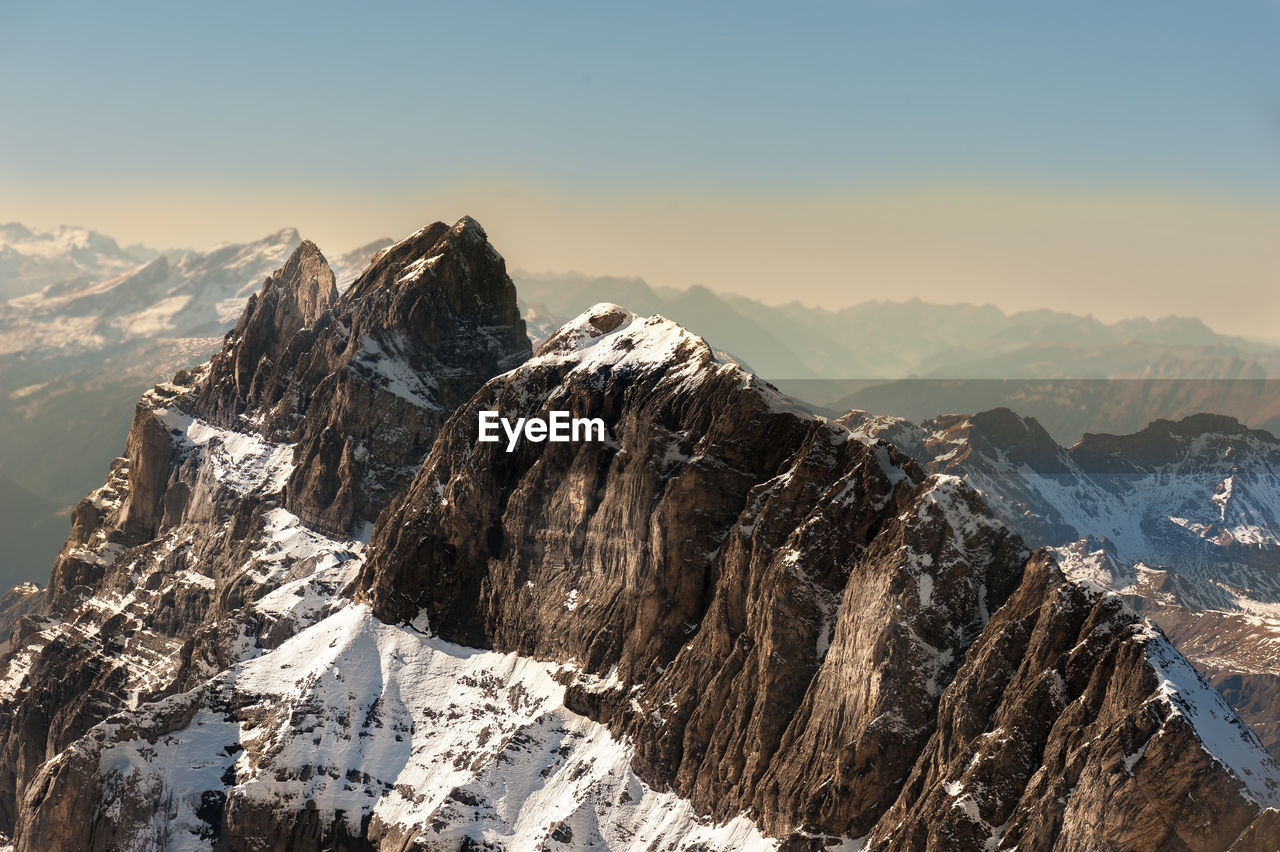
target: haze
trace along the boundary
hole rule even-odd
[[[231,3],[178,13],[167,3],[8,3],[0,37],[0,218],[42,227],[69,222],[163,248],[248,239],[293,224],[331,253],[468,212],[484,222],[514,268],[641,276],[660,286],[701,284],[777,302],[793,299],[836,307],[869,299],[992,302],[1008,310],[1050,307],[1101,317],[1196,315],[1223,332],[1275,339],[1280,221],[1280,83],[1274,58],[1280,9],[1274,2],[1202,3],[953,4],[919,1],[835,5],[651,4],[624,9],[582,2],[513,7],[485,4],[340,5]]]

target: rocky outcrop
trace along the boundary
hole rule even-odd
[[[75,507],[72,531],[35,610],[19,617],[15,599],[11,634],[0,662],[0,829],[19,828],[18,842],[34,848],[67,832],[64,848],[131,847],[105,827],[85,823],[53,831],[81,811],[61,790],[126,799],[122,791],[99,788],[91,763],[46,763],[79,743],[109,716],[200,687],[209,677],[278,644],[330,611],[340,589],[351,581],[363,548],[359,520],[371,516],[411,475],[453,399],[468,395],[488,377],[529,352],[510,280],[479,225],[467,218],[453,227],[433,225],[385,252],[346,296],[339,298],[329,266],[314,245],[305,241],[263,285],[213,361],[145,394],[136,409],[125,456],[114,463],[106,484]],[[313,483],[335,477],[351,498],[338,510]],[[317,449],[339,429],[348,459],[334,465]],[[160,736],[190,721],[161,716],[145,736]],[[133,791],[135,815],[160,804],[146,792]],[[18,816],[29,791],[34,795],[27,818]],[[296,828],[304,838],[327,827]],[[467,335],[474,334],[474,351],[467,357]],[[28,817],[41,832],[22,831]]]
[[[851,410],[839,420],[865,440],[890,440],[917,459],[927,471],[963,476],[982,492],[1000,517],[1036,544],[1059,545],[1091,535],[1109,540],[1121,559],[1151,563],[1237,562],[1276,567],[1275,552],[1280,552],[1280,499],[1273,485],[1280,470],[1280,440],[1265,431],[1246,428],[1231,417],[1196,415],[1177,422],[1157,421],[1134,435],[1089,435],[1070,449],[1059,447],[1033,418],[1023,418],[1004,408],[971,415],[947,415],[918,423]]]
[[[1193,449],[1192,444],[1207,434],[1274,444],[1277,439],[1267,431],[1247,428],[1234,417],[1205,413],[1200,413],[1175,421],[1161,419],[1153,422],[1144,429],[1129,435],[1116,435],[1087,433],[1080,442],[1071,448],[1071,456],[1085,473],[1107,475],[1144,473],[1183,461]]]
[[[1275,847],[1275,838],[1280,835],[1280,810],[1269,808],[1258,815],[1249,826],[1236,840],[1230,847],[1230,852],[1265,852]]]
[[[208,369],[209,380],[200,387],[194,407],[210,422],[225,426],[235,426],[240,415],[273,405],[284,393],[299,358],[314,342],[313,333],[296,340],[301,331],[314,329],[338,299],[333,272],[317,247],[309,241],[303,241],[280,270],[268,277],[259,292],[251,296],[238,323],[228,336],[228,345],[213,356]]]
[[[778,473],[780,465],[810,436],[816,422],[785,411],[775,411],[749,375],[716,362],[706,343],[659,317],[647,321],[603,304],[547,342],[533,361],[489,383],[453,417],[401,503],[374,531],[382,559],[363,574],[364,591],[377,612],[388,619],[410,619],[423,607],[434,630],[473,644],[491,639],[526,651],[577,657],[593,669],[605,660],[619,661],[624,671],[647,671],[654,661],[670,657],[681,644],[682,625],[697,624],[706,605],[717,549],[734,524],[752,488]],[[505,443],[476,444],[479,411],[494,410],[511,419],[562,410],[605,422],[606,440],[519,445],[507,453]],[[568,631],[538,629],[565,612],[564,602],[573,591],[582,602]],[[455,568],[486,566],[491,558],[505,563],[500,581]],[[604,607],[610,628],[602,634],[588,613]],[[588,575],[562,572],[567,563],[600,566]],[[577,347],[586,347],[602,361],[584,369]],[[507,516],[519,517],[527,526],[516,526]]]
[[[304,244],[279,274],[268,281],[212,363],[192,405],[193,413],[228,428],[248,419],[270,440],[296,445],[295,471],[286,490],[286,506],[316,528],[342,534],[360,522],[371,522],[392,493],[406,485],[448,413],[466,400],[485,379],[526,359],[530,351],[505,265],[477,222],[465,217],[451,228],[439,222],[382,251],[342,296],[337,296],[333,276],[313,245]]]
[[[1280,626],[1270,614],[1280,602],[1280,479],[1280,441],[1267,432],[1248,428],[1229,417],[1201,414],[1177,422],[1157,421],[1134,435],[1090,435],[1070,449],[1057,447],[1032,418],[1021,418],[1007,410],[941,417],[919,424],[852,411],[840,420],[866,441],[888,440],[903,448],[931,472],[959,475],[980,492],[999,517],[1034,544],[1059,547],[1069,573],[1119,592],[1136,610],[1155,621],[1193,663],[1221,691],[1280,759],[1280,711],[1275,699],[1280,678]]]
[[[1023,418],[1004,407],[972,415],[943,415],[917,425],[898,418],[873,415],[863,411],[850,411],[837,420],[866,441],[886,440],[899,447],[930,472],[958,476],[982,493],[994,511],[1033,544],[1053,544],[1078,539],[1082,534],[1073,524],[1075,518],[1043,493],[1058,484],[1071,484],[1078,471],[1067,450],[1059,446],[1034,418]]]
[[[584,671],[566,692],[569,707],[604,722],[635,744],[634,766],[650,784],[670,787],[719,820],[746,812],[769,833],[799,845],[882,831],[937,734],[938,704],[973,644],[1009,642],[1007,625],[987,622],[1019,585],[1027,552],[977,495],[952,476],[926,476],[888,444],[865,444],[843,429],[790,409],[769,389],[672,324],[600,304],[565,326],[527,364],[490,382],[450,421],[406,495],[379,520],[357,592],[383,618],[426,626],[453,641],[575,663]],[[475,441],[478,412],[495,408],[511,419],[559,409],[604,420],[610,440],[596,444],[519,444],[513,452]],[[1215,778],[1196,790],[1228,803],[1210,833],[1216,841],[1239,832],[1259,807],[1186,731],[1169,752]],[[1129,642],[1127,669],[1119,665],[1124,637],[1102,630],[1096,662],[1102,693],[1142,671],[1129,710],[1156,696],[1158,681],[1145,643]],[[1016,594],[1053,613],[1055,595],[1087,595],[1058,572],[1050,589],[1044,555]],[[972,710],[987,724],[1000,713],[999,700],[1035,704],[1042,683],[1000,684],[1003,662],[990,675],[992,703]],[[1154,775],[1133,785],[1134,802],[1166,810]],[[1060,764],[1032,753],[1027,771],[1060,778]],[[1267,778],[1276,772],[1253,739],[1247,753]],[[1119,624],[1142,624],[1114,597],[1107,605]],[[925,848],[909,834],[883,840],[894,848]],[[1217,696],[1214,711],[1250,735]],[[1088,822],[1080,822],[1081,837],[1098,838]],[[1178,832],[1193,824],[1165,814]],[[921,830],[946,823],[944,812]]]
[[[941,698],[936,729],[898,799],[867,840],[865,849],[1059,849],[1224,850],[1280,791],[1274,765],[1249,731],[1157,631],[1126,608],[1119,598],[1068,581],[1049,552],[1041,552],[1030,564],[1021,587],[995,615]]]
[[[1090,577],[1121,569],[1085,545],[1035,554],[960,477],[925,470],[892,444],[811,415],[676,324],[599,304],[552,334],[533,359],[501,373],[527,347],[501,263],[474,222],[432,226],[380,253],[340,297],[316,252],[306,245],[264,286],[213,363],[158,388],[140,402],[129,454],[78,510],[44,608],[18,619],[0,666],[0,813],[20,849],[307,848],[402,850],[579,848],[820,849],[862,837],[867,848],[1218,849],[1267,829],[1264,807],[1280,802],[1280,770],[1226,704],[1151,625]],[[578,441],[479,441],[479,413],[494,409],[509,419],[564,411],[604,427]],[[1035,432],[1001,415],[979,423],[993,446],[1036,445]]]
[[[779,833],[800,826],[804,831],[857,837],[865,834],[894,799],[934,725],[938,697],[968,646],[984,627],[990,611],[1000,606],[1018,583],[1026,556],[1020,540],[992,520],[977,495],[952,480],[932,477],[911,494],[906,505],[882,529],[863,560],[850,573],[838,611],[830,649],[786,731],[754,803],[770,827]]]

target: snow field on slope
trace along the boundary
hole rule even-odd
[[[261,489],[268,494],[277,493],[282,490],[293,468],[293,446],[284,444],[273,444],[254,434],[219,428],[175,408],[156,409],[156,417],[169,428],[174,440],[182,446],[201,449],[206,453],[202,464],[207,465],[215,478],[241,494],[247,494]]]
[[[1148,660],[1160,680],[1157,695],[1177,714],[1185,717],[1191,724],[1206,751],[1226,767],[1240,780],[1257,803],[1264,807],[1280,807],[1280,765],[1266,753],[1257,738],[1238,717],[1218,691],[1205,682],[1184,657],[1146,621],[1138,630],[1138,636],[1145,641]]]
[[[574,839],[564,848],[674,849],[701,842],[722,850],[760,850],[777,848],[743,816],[721,825],[701,821],[684,799],[647,787],[629,768],[631,751],[603,727],[563,707],[564,687],[555,678],[572,670],[515,655],[473,650],[378,621],[364,605],[351,604],[295,636],[276,649],[221,675],[220,691],[248,705],[243,715],[258,723],[215,721],[205,714],[166,739],[168,751],[149,749],[139,742],[119,744],[104,755],[102,770],[110,776],[138,772],[172,799],[183,839],[172,848],[211,849],[191,819],[204,791],[222,789],[222,773],[235,773],[231,796],[245,796],[285,810],[301,809],[309,799],[323,810],[343,810],[353,829],[368,812],[379,823],[454,844],[465,836],[515,849],[536,848],[554,832]],[[173,770],[176,764],[195,767],[191,772]]]
[[[552,337],[558,345],[555,351],[535,357],[518,369],[555,364],[569,365],[574,373],[597,373],[604,369],[645,371],[664,366],[672,367],[677,378],[687,380],[697,375],[704,367],[700,362],[683,354],[702,349],[716,366],[726,366],[716,361],[705,341],[677,324],[660,316],[644,318],[610,303],[600,303],[588,309],[562,326]],[[601,332],[591,323],[592,317],[607,313],[621,313],[625,317],[619,326],[607,332]]]
[[[1148,663],[1156,674],[1159,684],[1155,693],[1148,700],[1160,700],[1175,714],[1185,717],[1192,726],[1204,749],[1243,783],[1251,796],[1263,807],[1280,805],[1280,766],[1264,749],[1259,741],[1217,690],[1210,686],[1147,618],[1130,626],[1133,636],[1143,643]],[[1069,581],[1081,587],[1093,598],[1118,594],[1109,584],[1109,569],[1104,566],[1110,561],[1101,550],[1088,554],[1083,547],[1054,548],[1059,564]],[[1126,603],[1122,611],[1134,614]]]

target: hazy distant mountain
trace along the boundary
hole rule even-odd
[[[1241,338],[1218,334],[1195,318],[1130,319],[1108,324],[1091,317],[1047,310],[1006,313],[991,305],[935,305],[913,299],[900,302],[872,301],[834,311],[791,303],[772,307],[740,296],[725,295],[724,299],[740,312],[771,328],[788,328],[784,338],[795,346],[819,347],[824,355],[844,347],[855,360],[853,369],[831,359],[813,358],[826,366],[814,371],[822,377],[849,379],[892,379],[931,374],[938,378],[971,377],[970,363],[988,361],[1035,346],[1058,344],[1075,347],[1104,347],[1133,343],[1220,348],[1241,353],[1275,352],[1275,347]],[[1102,375],[1116,373],[1119,366],[1095,366]],[[1009,362],[1020,369],[1020,355]],[[1110,350],[1102,349],[1098,360],[1104,360]]]
[[[39,358],[60,357],[91,352],[109,354],[137,340],[219,336],[237,316],[258,281],[299,243],[298,231],[288,228],[246,245],[226,244],[208,251],[184,254],[172,262],[162,255],[120,274],[84,285],[77,281],[48,285],[39,291],[9,301],[0,312],[0,354],[21,353]]]
[[[547,325],[556,325],[596,303],[609,302],[631,306],[638,312],[662,314],[696,330],[716,347],[731,353],[764,376],[810,377],[816,374],[797,354],[785,337],[739,312],[721,297],[704,287],[696,286],[684,291],[652,288],[640,278],[590,278],[570,274],[538,276],[516,274],[524,303],[537,305],[546,311]]]
[[[832,415],[854,408],[919,420],[951,412],[975,412],[1004,405],[1038,418],[1057,439],[1070,444],[1087,431],[1132,431],[1160,418],[1177,418],[1205,411],[1231,415],[1250,425],[1280,429],[1280,347],[1217,333],[1195,318],[1129,319],[1111,323],[1058,311],[1040,310],[1006,314],[994,305],[936,305],[917,300],[867,302],[836,311],[792,302],[779,305],[696,287],[684,291],[652,287],[641,279],[516,273],[533,335],[536,328],[545,336],[556,323],[601,300],[639,306],[640,311],[660,314],[688,327],[791,394]]]
[[[953,456],[913,459],[878,436],[809,414],[672,321],[598,303],[557,330],[533,355],[502,258],[475,221],[427,226],[388,250],[341,296],[321,252],[305,241],[263,287],[211,361],[141,396],[124,457],[75,511],[76,524],[44,590],[22,585],[0,598],[0,626],[14,625],[0,652],[0,830],[20,852],[50,849],[711,850],[957,849],[1271,850],[1234,842],[1246,832],[1265,842],[1280,804],[1280,768],[1246,725],[1163,635],[1096,580],[1092,562],[1067,548],[1035,552],[958,476],[921,470]],[[1114,500],[1135,527],[1147,516],[1199,538],[1220,502],[1233,534],[1255,535],[1252,480],[1230,491],[1230,429],[1180,469],[1192,507]],[[526,441],[510,449],[475,439],[479,410],[533,416],[566,409],[602,420],[607,441]],[[1159,463],[1160,436],[1122,445],[1135,464]],[[1000,421],[986,433],[1034,461],[1046,439],[1015,444]],[[1280,458],[1259,438],[1249,458]]]
[[[59,517],[57,504],[22,487],[0,473],[0,540],[4,546],[0,550],[0,583],[6,588],[31,574],[30,566],[44,565],[46,572],[57,549],[66,538],[69,520],[64,516]]]
[[[336,257],[331,264],[335,273],[337,289],[341,292],[345,290],[368,265],[373,257],[380,251],[393,245],[395,241],[385,236]]]
[[[41,235],[18,225],[0,226],[2,238],[27,252],[18,278],[4,277],[19,267],[0,267],[0,292],[18,292],[42,280],[37,290],[0,303],[0,435],[0,492],[6,541],[17,541],[0,561],[0,583],[43,577],[68,531],[67,509],[92,486],[122,447],[135,401],[141,391],[181,369],[202,362],[220,345],[222,336],[239,316],[248,297],[300,242],[297,231],[289,227],[251,243],[222,245],[205,252],[123,252],[112,239],[81,229],[63,228]],[[343,254],[333,267],[349,283],[385,241]]]
[[[1136,343],[1178,347],[1205,347],[1219,350],[1205,354],[1216,361],[1223,356],[1253,357],[1280,351],[1266,344],[1219,334],[1194,318],[1130,319],[1108,324],[1091,317],[1047,310],[1007,314],[993,305],[936,305],[917,300],[867,302],[838,310],[804,306],[796,301],[775,306],[735,294],[718,294],[697,285],[684,291],[652,287],[641,278],[591,277],[574,274],[517,274],[522,300],[562,319],[604,300],[628,305],[641,312],[659,313],[698,332],[716,346],[735,354],[771,380],[888,380],[928,375],[932,378],[1034,376],[1038,378],[1081,378],[1134,372],[1139,359],[1152,355],[1124,349],[1122,344]],[[1031,370],[1022,360],[1024,349],[1049,344],[1075,347],[1062,371]],[[829,397],[813,401],[828,404],[844,394],[835,386],[825,389]],[[1166,376],[1197,355],[1163,365]]]
[[[32,230],[18,223],[0,224],[0,300],[36,291],[50,284],[76,282],[85,283],[125,271],[157,256],[158,252],[139,245],[121,249],[113,238],[84,228],[60,226],[50,231]]]
[[[918,420],[953,412],[974,412],[1006,406],[1039,420],[1059,442],[1072,444],[1087,432],[1132,432],[1157,419],[1175,419],[1206,411],[1228,415],[1250,425],[1280,431],[1280,351],[1242,351],[1225,346],[1190,346],[1132,342],[1094,346],[1051,344],[1028,346],[1010,353],[939,368],[921,378],[863,385],[834,402],[820,401],[829,410],[856,408]]]

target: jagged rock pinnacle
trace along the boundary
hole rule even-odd
[[[335,277],[327,261],[317,246],[309,240],[304,240],[296,248],[278,274],[268,278],[263,287],[264,294],[269,290],[276,290],[284,297],[290,300],[301,322],[299,328],[312,326],[323,312],[332,306],[338,299]],[[288,333],[296,332],[295,328]]]

